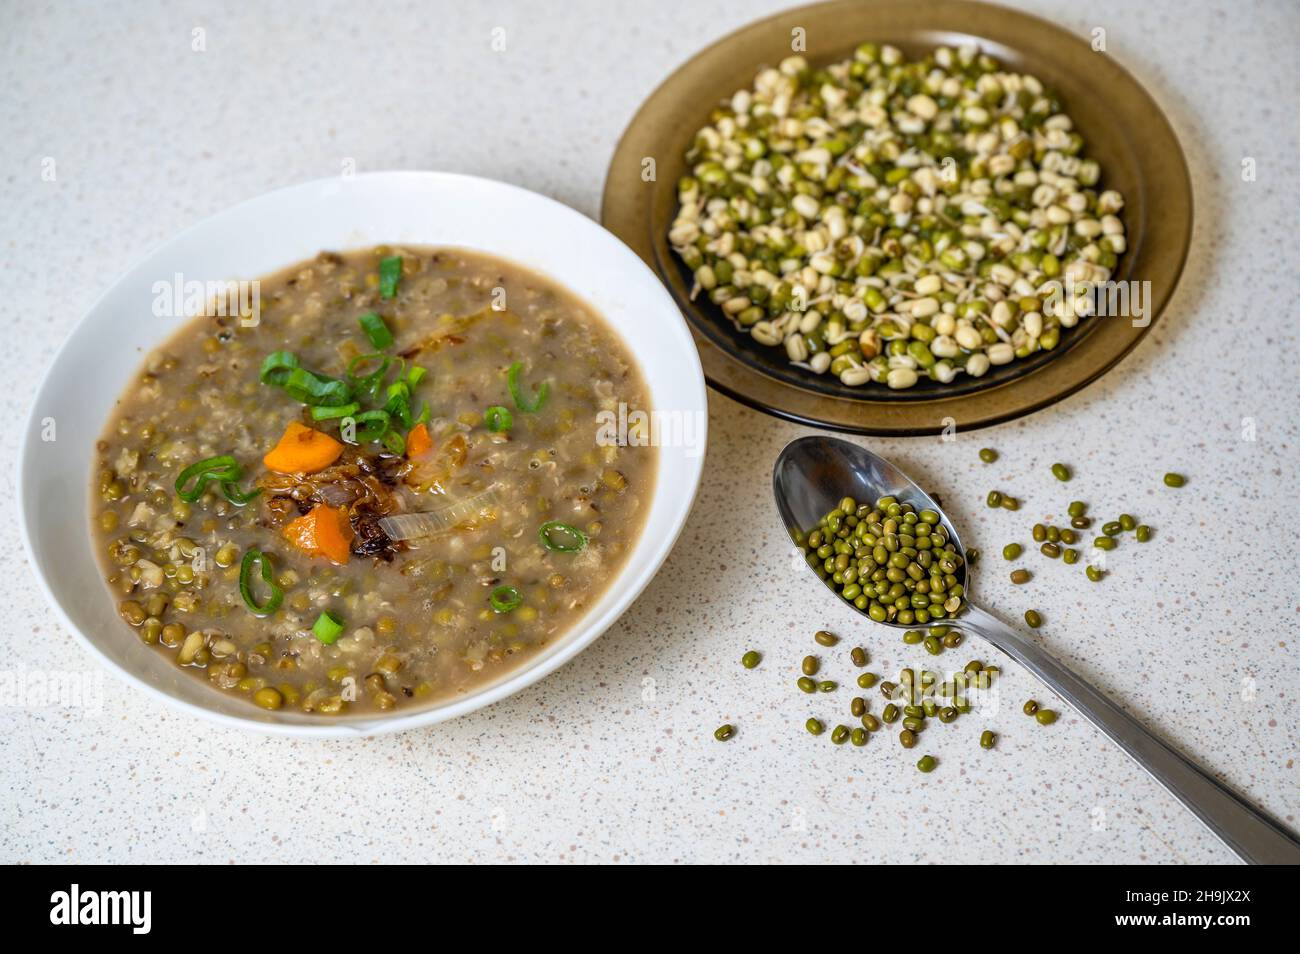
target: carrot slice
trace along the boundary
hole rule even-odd
[[[406,439],[406,449],[408,458],[416,458],[427,454],[434,446],[425,423],[420,423],[411,429]]]
[[[344,445],[327,434],[307,427],[299,422],[294,421],[289,423],[278,443],[264,458],[264,464],[270,470],[280,473],[308,473],[324,469],[336,461],[343,451]]]
[[[340,565],[347,563],[351,553],[350,547],[354,536],[346,511],[342,508],[334,508],[324,504],[319,504],[308,513],[290,522],[283,530],[284,536],[297,548],[313,556],[323,556]]]

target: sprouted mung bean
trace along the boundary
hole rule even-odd
[[[973,46],[936,49],[930,56],[909,63],[897,48],[867,43],[847,61],[813,69],[800,55],[787,58],[715,109],[686,154],[691,173],[678,182],[679,207],[668,241],[694,275],[693,295],[706,294],[734,324],[762,345],[784,348],[790,363],[854,387],[872,383],[905,390],[924,378],[942,384],[1059,347],[1062,333],[1096,310],[1089,286],[1108,280],[1126,246],[1120,193],[1097,190],[1101,166],[1083,155],[1084,141],[1055,94],[1033,76],[1011,72]],[[1060,295],[1061,282],[1077,291]]]

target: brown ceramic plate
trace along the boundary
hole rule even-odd
[[[608,172],[601,220],[653,268],[673,294],[691,326],[709,384],[737,400],[783,418],[843,431],[883,435],[935,434],[950,425],[965,429],[992,425],[1031,413],[1075,392],[1113,367],[1146,333],[1169,301],[1184,265],[1192,228],[1192,192],[1185,159],[1173,130],[1152,98],[1108,53],[1093,51],[1091,43],[1036,17],[989,4],[949,0],[838,0],[795,9],[754,23],[714,43],[677,70],[646,100],[621,139]],[[817,375],[789,365],[783,349],[763,347],[739,331],[704,297],[690,301],[691,274],[667,245],[667,233],[677,208],[675,184],[686,171],[684,154],[712,108],[739,89],[749,87],[758,69],[789,56],[795,28],[802,28],[808,61],[817,64],[847,59],[860,42],[892,43],[913,58],[939,47],[973,42],[1011,68],[1034,74],[1057,91],[1086,141],[1085,154],[1102,163],[1101,187],[1118,189],[1125,198],[1124,218],[1129,245],[1114,280],[1150,282],[1144,323],[1125,317],[1089,318],[1064,334],[1059,349],[994,369],[979,379],[960,377],[950,386],[927,381],[901,392],[874,385],[850,389],[828,375]],[[644,176],[648,158],[654,159],[654,177]]]

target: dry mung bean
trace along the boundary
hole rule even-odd
[[[1036,629],[1042,626],[1042,618],[1039,612],[1033,609],[1025,610],[1024,617],[1027,625]]]
[[[850,739],[852,745],[859,747],[865,745],[867,738],[867,731],[861,727],[856,727],[851,730]]]
[[[1011,511],[1017,511],[1021,505],[1018,499],[1012,496],[1003,494],[1000,503],[1001,508]]]
[[[861,717],[862,725],[870,732],[876,732],[880,727],[880,721],[873,714],[867,713]]]
[[[866,711],[867,706],[866,701],[863,697],[855,697],[851,700],[850,709],[852,715],[860,718]]]
[[[856,681],[859,687],[865,689],[871,688],[875,685],[878,678],[876,674],[867,672],[859,675]]]
[[[916,630],[908,630],[903,633],[902,640],[905,644],[912,645],[920,644],[924,640],[925,635],[922,631]]]
[[[1117,520],[1105,522],[1101,529],[1103,534],[1114,537],[1118,535],[1122,530],[1122,524]]]
[[[1031,699],[1025,702],[1022,707],[1022,711],[1027,715],[1032,716],[1039,710],[1039,705],[1035,700]]]
[[[1021,555],[1023,548],[1019,543],[1009,543],[1003,549],[1002,554],[1005,560],[1012,561],[1016,559]]]
[[[1062,555],[1064,563],[1071,565],[1077,563],[1080,554],[1079,550],[1072,548],[1065,548]]]
[[[1114,549],[1117,543],[1113,536],[1106,535],[1094,537],[1093,546],[1096,548],[1109,551]]]
[[[929,773],[936,767],[937,761],[932,755],[924,755],[917,763],[917,769],[923,773]]]
[[[761,654],[756,651],[748,651],[742,657],[742,667],[749,669],[753,669],[757,667],[762,659]]]
[[[859,667],[867,666],[868,660],[868,656],[865,650],[860,647],[855,647],[851,650],[850,657],[853,664]]]
[[[985,463],[995,463],[998,459],[998,453],[994,448],[981,448],[979,452],[979,459]]]
[[[816,681],[806,676],[797,679],[797,685],[802,692],[809,693],[814,693],[817,689],[817,685]]]
[[[1032,527],[1032,537],[1035,542],[1044,542],[1047,538],[1047,527],[1039,522]]]
[[[1011,582],[1018,585],[1026,583],[1032,578],[1032,574],[1027,569],[1020,569],[1013,571],[1010,575]]]
[[[1137,526],[1137,520],[1131,515],[1123,512],[1118,519],[1121,529],[1126,532],[1133,531]]]
[[[831,741],[837,745],[842,745],[850,738],[851,732],[850,727],[839,723],[833,730],[831,736]]]
[[[962,644],[964,637],[962,633],[958,631],[950,631],[942,637],[943,647],[951,649],[956,648]]]
[[[714,733],[715,739],[719,741],[726,741],[733,737],[735,733],[735,727],[730,724],[723,724],[716,729]]]
[[[811,676],[816,675],[819,669],[819,661],[816,656],[808,655],[803,658],[801,665],[801,670],[805,676]]]
[[[805,727],[808,732],[815,736],[822,734],[824,730],[824,724],[819,720],[815,718],[810,718],[805,722]]]
[[[1087,507],[1083,501],[1075,500],[1068,505],[1067,512],[1070,517],[1080,517],[1085,514]]]
[[[1055,559],[1060,557],[1062,550],[1058,543],[1046,542],[1040,546],[1040,552],[1051,559]]]
[[[817,643],[823,646],[828,647],[838,644],[839,638],[830,632],[823,630],[819,630],[814,634],[814,638]]]
[[[1090,564],[1086,568],[1085,572],[1088,579],[1093,582],[1099,582],[1103,576],[1103,571],[1098,567]]]
[[[898,706],[893,703],[889,703],[882,709],[881,718],[886,724],[891,724],[897,721],[900,716],[900,711]]]
[[[1068,467],[1061,462],[1051,464],[1051,471],[1053,475],[1058,481],[1066,482],[1070,480],[1072,475]]]
[[[1178,473],[1170,472],[1165,474],[1163,480],[1166,485],[1173,488],[1178,488],[1184,486],[1186,482],[1185,477]]]
[[[1003,496],[1000,491],[994,490],[989,492],[986,499],[986,503],[989,508],[996,508],[1002,505]]]
[[[817,688],[820,693],[829,693],[835,691],[837,687],[837,682],[829,680],[825,680],[818,683]]]
[[[1054,710],[1043,708],[1038,708],[1034,714],[1035,720],[1042,725],[1048,725],[1053,723],[1057,720],[1058,715]]]
[[[915,732],[909,728],[905,728],[900,731],[898,738],[902,747],[909,749],[915,746],[917,740]]]
[[[990,730],[984,730],[980,737],[980,746],[985,749],[990,749],[994,748],[997,736]]]
[[[1137,541],[1144,543],[1149,541],[1151,537],[1151,529],[1147,524],[1137,525],[1135,534]]]

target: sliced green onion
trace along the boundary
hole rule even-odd
[[[526,413],[535,413],[544,405],[549,393],[549,381],[545,381],[538,387],[536,399],[530,402],[523,394],[519,379],[523,367],[522,362],[515,362],[510,366],[507,376],[509,389],[513,400],[517,408]]]
[[[359,392],[372,398],[376,396],[383,384],[391,367],[396,363],[399,369],[396,378],[404,376],[406,363],[404,359],[391,357],[378,352],[373,352],[354,357],[347,366],[347,377]],[[376,369],[368,374],[360,375],[357,369],[370,360],[378,363]]]
[[[395,297],[402,273],[402,260],[400,256],[391,256],[381,259],[379,266],[380,288],[381,298],[388,299]]]
[[[496,433],[509,431],[513,425],[513,418],[509,410],[503,406],[489,406],[485,412],[485,421],[489,431]]]
[[[410,388],[405,379],[397,381],[390,385],[387,392],[388,399],[384,406],[384,410],[401,423],[405,432],[415,425],[410,404]]]
[[[349,403],[353,397],[352,388],[346,381],[318,374],[303,368],[295,368],[290,370],[281,386],[290,396],[304,404],[315,406],[337,406]]]
[[[404,434],[395,428],[391,428],[382,436],[381,441],[389,451],[395,455],[400,456],[405,453],[406,445],[406,440]]]
[[[370,312],[360,316],[358,320],[374,348],[382,350],[392,345],[394,339],[392,333],[381,316],[374,312]]]
[[[262,383],[278,386],[282,386],[290,371],[299,367],[298,360],[293,353],[285,351],[276,351],[267,355],[263,362],[260,373]]]
[[[261,493],[261,488],[256,488],[250,492],[243,492],[235,481],[222,481],[221,486],[224,495],[228,501],[238,506],[242,506],[254,499]]]
[[[201,460],[185,468],[178,477],[174,486],[178,497],[189,503],[197,502],[203,494],[210,481],[235,482],[242,478],[242,469],[232,456],[220,455]],[[195,485],[190,489],[185,489],[192,479]]]
[[[412,365],[406,376],[407,383],[411,389],[414,389],[426,375],[427,369],[417,365]]]
[[[239,579],[239,590],[245,604],[252,613],[260,617],[269,616],[278,609],[283,599],[284,592],[274,581],[270,556],[257,549],[249,549],[242,560]],[[252,576],[255,563],[260,565],[260,573],[262,580],[270,590],[270,594],[265,603],[257,604],[252,593]]]
[[[391,424],[391,418],[387,411],[381,410],[370,410],[353,416],[357,427],[355,434],[355,439],[358,444],[379,440],[389,431]]]
[[[498,614],[508,613],[520,606],[523,598],[518,589],[508,585],[502,585],[493,589],[490,594],[489,601],[492,608]]]
[[[333,406],[317,406],[311,408],[311,416],[313,420],[329,420],[347,417],[354,415],[360,410],[360,403],[353,402],[348,404]]]
[[[343,623],[326,610],[321,613],[312,628],[312,632],[319,641],[326,645],[334,645],[344,628]]]
[[[588,539],[584,533],[575,527],[559,521],[548,521],[539,527],[539,540],[546,549],[559,552],[578,552],[586,547]],[[570,538],[567,540],[561,539],[557,541],[553,535],[557,532]]]

